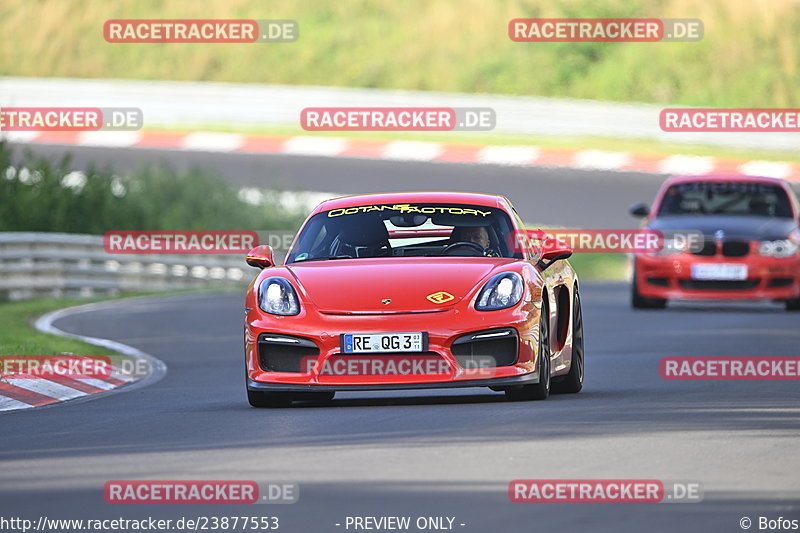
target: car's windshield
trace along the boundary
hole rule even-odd
[[[311,218],[301,231],[295,244],[287,256],[287,263],[321,260],[387,257],[426,257],[459,256],[521,258],[520,254],[514,252],[511,239],[513,227],[508,215],[500,209],[476,205],[416,203],[367,205],[320,212]]]
[[[781,187],[774,185],[750,182],[725,182],[700,181],[673,185],[668,188],[658,212],[658,216],[689,215],[729,215],[778,217],[791,218],[792,214],[789,198]]]

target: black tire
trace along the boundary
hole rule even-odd
[[[662,309],[666,307],[667,301],[666,299],[642,297],[640,294],[638,289],[637,274],[634,269],[631,293],[631,304],[633,308],[640,309]]]
[[[573,298],[572,329],[572,358],[569,372],[557,381],[554,380],[551,386],[551,392],[558,394],[569,394],[581,392],[584,380],[585,361],[584,356],[584,332],[582,316],[582,309],[580,297],[576,287]]]
[[[551,383],[550,374],[550,357],[551,353],[550,342],[549,319],[549,312],[546,300],[542,303],[542,311],[540,317],[540,335],[538,353],[539,383],[521,386],[516,388],[508,389],[505,392],[507,399],[514,401],[544,400],[549,396]]]
[[[289,407],[292,402],[292,397],[284,393],[253,391],[248,389],[247,392],[248,401],[252,407],[261,408],[274,408]]]
[[[790,299],[785,301],[785,307],[786,311],[800,311],[800,298],[796,298],[794,299]]]

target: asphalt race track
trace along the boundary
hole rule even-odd
[[[555,396],[546,401],[514,403],[489,390],[340,393],[330,405],[302,404],[289,409],[259,410],[248,407],[244,391],[242,341],[243,293],[199,293],[111,302],[104,308],[63,317],[54,325],[65,331],[116,340],[143,350],[167,363],[167,376],[149,386],[119,391],[94,400],[0,415],[0,507],[24,518],[130,518],[228,515],[279,516],[283,532],[344,531],[345,516],[452,516],[457,532],[588,531],[740,532],[739,519],[750,517],[756,531],[758,516],[800,518],[800,392],[795,381],[664,381],[657,366],[663,356],[732,355],[798,356],[800,344],[798,317],[773,304],[676,304],[663,311],[634,311],[629,307],[627,284],[586,284],[582,287],[587,342],[586,387],[578,396]],[[280,156],[76,148],[74,162],[79,169],[92,160],[123,170],[161,158],[176,166],[200,166],[217,169],[232,182],[345,193],[436,188],[493,192],[509,196],[526,219],[574,227],[625,228],[637,225],[626,213],[629,203],[650,200],[663,177],[629,173]],[[245,506],[111,505],[103,501],[104,482],[133,479],[228,479],[299,483],[298,504]],[[702,503],[620,504],[513,504],[507,495],[509,481],[523,479],[652,479],[703,484],[705,495]],[[36,146],[33,151],[53,156],[67,148]]]
[[[797,444],[800,425],[797,382],[709,382],[663,381],[658,374],[658,361],[664,355],[796,355],[800,339],[796,316],[775,305],[675,305],[663,311],[631,311],[625,284],[586,285],[583,289],[587,343],[587,385],[580,395],[552,397],[544,402],[513,403],[488,390],[341,393],[330,405],[301,404],[289,409],[259,410],[248,407],[244,394],[241,334],[243,297],[237,293],[196,294],[113,302],[106,309],[66,316],[54,325],[66,331],[115,339],[154,355],[168,364],[168,375],[150,386],[89,401],[3,415],[0,442],[0,497],[3,507],[22,517],[89,518],[238,514],[279,516],[283,531],[341,531],[346,515],[456,516],[457,531],[587,531],[737,531],[742,516],[795,517],[800,512]],[[102,484],[113,479],[241,479],[300,483],[300,502],[290,505],[228,506],[110,505],[103,502]],[[704,486],[705,498],[702,503],[656,504],[516,504],[508,502],[507,483],[516,478],[609,478],[696,481]]]

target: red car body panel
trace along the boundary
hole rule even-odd
[[[552,347],[551,376],[569,372],[571,357],[571,321],[563,319],[571,315],[572,296],[577,287],[577,277],[567,261],[560,261],[543,272],[537,265],[537,257],[529,256],[524,259],[483,257],[394,257],[343,259],[334,261],[297,262],[263,269],[249,286],[246,298],[245,352],[248,387],[254,390],[354,390],[389,388],[425,388],[429,385],[456,386],[461,383],[479,386],[484,382],[489,386],[497,380],[521,378],[539,380],[537,362],[541,300],[546,291],[549,301]],[[325,362],[341,355],[340,333],[384,333],[388,332],[427,332],[427,355],[446,361],[447,371],[438,373],[377,375],[326,375],[318,372]],[[471,371],[460,366],[451,349],[453,341],[463,335],[498,328],[513,328],[518,338],[518,355],[515,364]],[[311,214],[371,205],[428,203],[455,204],[500,208],[508,214],[516,231],[522,229],[510,203],[502,197],[468,193],[395,193],[340,198],[323,202]],[[259,359],[258,337],[266,334],[284,335],[312,341],[318,348],[317,366],[306,372],[279,372],[263,369]],[[478,311],[474,307],[479,292],[491,275],[512,270],[523,277],[525,289],[521,302],[510,308],[492,311]],[[301,311],[295,316],[279,316],[264,312],[259,306],[258,291],[262,280],[275,276],[287,278],[297,290]],[[442,291],[453,297],[440,303],[426,297]]]

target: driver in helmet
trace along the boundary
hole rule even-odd
[[[480,246],[483,250],[483,256],[497,256],[496,251],[490,248],[491,243],[488,229],[484,226],[456,226],[452,231],[450,239],[450,243],[465,242],[471,242]]]

